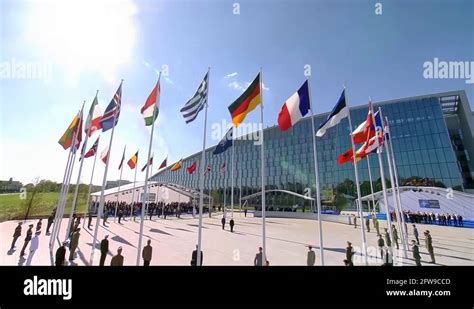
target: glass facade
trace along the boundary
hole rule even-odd
[[[384,117],[388,117],[400,185],[429,185],[464,190],[464,185],[459,163],[456,157],[440,103],[440,96],[434,95],[376,103],[373,104],[375,111],[380,107]],[[286,190],[302,194],[310,188],[311,196],[316,197],[311,122],[307,116],[286,132],[282,132],[275,126],[264,130],[265,148],[266,190],[277,189]],[[346,198],[356,197],[354,168],[350,162],[339,166],[336,158],[350,147],[348,119],[344,119],[339,125],[328,130],[322,138],[316,138],[321,194],[323,205],[335,205],[339,195]],[[234,189],[234,201],[238,206],[240,189],[243,196],[259,192],[261,188],[260,167],[260,145],[255,145],[253,140],[236,140],[233,147],[235,152]],[[210,195],[214,194],[222,202],[225,187],[227,192],[226,201],[230,205],[230,192],[231,182],[230,175],[232,148],[219,155],[212,155],[215,146],[206,150],[206,165],[211,164],[211,171],[205,175],[205,192]],[[197,161],[199,167],[201,153],[197,153],[183,160],[183,169],[172,173],[169,168],[153,176],[152,180],[173,183],[198,189],[199,185],[198,171],[191,175],[187,174],[186,167]],[[267,193],[267,207],[291,206],[296,204],[310,206],[300,198],[279,192]],[[367,158],[358,162],[359,178],[362,196],[370,194],[369,176]],[[381,191],[380,173],[377,155],[370,155],[370,161],[374,192]],[[354,128],[366,119],[367,113],[367,105],[350,108]],[[385,152],[382,156],[387,186],[390,187],[389,174]],[[315,128],[326,118],[327,114],[315,115]],[[224,177],[220,172],[220,167],[225,161],[227,169]],[[258,204],[257,198],[251,204]]]

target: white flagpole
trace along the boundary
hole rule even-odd
[[[140,227],[139,240],[138,244],[137,253],[136,266],[140,266],[140,259],[142,248],[142,243],[144,223],[145,209],[146,205],[148,202],[148,177],[150,169],[150,164],[149,164],[152,146],[153,136],[154,134],[155,114],[157,112],[156,101],[153,107],[153,115],[151,131],[148,152],[146,172],[145,176],[144,193],[144,200],[142,203],[141,214]],[[160,71],[157,84],[160,82],[161,75],[161,71]],[[161,96],[161,88],[157,99],[159,100]]]
[[[261,132],[261,189],[262,193],[261,197],[262,209],[261,214],[262,212],[262,265],[266,267],[266,215],[265,184],[265,171],[264,148],[264,128],[263,107],[264,109],[263,102],[263,87],[262,68],[260,68],[260,86],[261,104],[260,102],[261,110],[261,127],[262,125]]]
[[[98,151],[98,147],[95,152],[93,166],[91,174],[91,177],[88,189],[87,201],[86,203],[87,211],[90,212],[91,210],[89,204],[90,200],[90,196],[91,192],[92,184],[94,173],[96,161]],[[84,217],[83,224],[83,228],[85,224],[85,219]]]
[[[114,112],[114,116],[112,129],[108,150],[106,166],[104,172],[102,186],[99,208],[97,212],[96,222],[95,226],[91,253],[90,258],[89,265],[93,265],[95,251],[96,249],[97,237],[100,220],[102,216],[105,202],[105,197],[104,193],[106,185],[108,168],[111,157],[112,143],[113,142],[114,130],[116,125],[117,107]],[[120,88],[123,82],[123,78],[120,85]]]
[[[225,166],[224,164],[225,169],[223,171],[223,175],[224,181],[223,179],[224,187],[224,194],[223,211],[223,215],[225,219],[226,215],[226,195],[227,191],[226,180],[226,164]],[[225,162],[223,163],[225,164]]]
[[[70,213],[65,235],[64,240],[67,240],[69,237],[70,230],[74,212],[75,212],[80,181],[84,160],[84,156],[86,151],[88,139],[88,135],[86,131],[85,137],[84,144],[81,150],[80,159],[81,162],[80,165],[77,177],[74,195],[73,196],[73,201],[72,201]],[[84,105],[85,103],[87,101],[84,101]]]
[[[321,217],[321,206],[320,191],[319,172],[317,154],[316,137],[314,121],[314,112],[312,102],[310,83],[309,79],[307,79],[308,85],[309,98],[311,113],[312,134],[313,144],[314,169],[315,174],[316,196],[317,209],[319,230],[320,257],[321,262],[321,266],[324,266],[324,253],[322,220]]]
[[[364,219],[363,214],[361,200],[361,195],[360,188],[358,171],[357,167],[356,152],[355,146],[352,134],[353,130],[351,118],[351,114],[347,98],[347,94],[345,97],[348,110],[348,118],[350,130],[350,138],[353,156],[353,161],[355,174],[355,178],[357,194],[357,204],[361,223],[362,249],[362,253],[364,257],[364,261],[366,266],[368,266],[367,247],[366,237],[365,232],[364,224],[362,223]]]
[[[54,247],[55,232],[59,220],[60,206],[62,203],[62,198],[63,200],[66,185],[67,175],[68,175],[72,157],[72,147],[71,147],[68,154],[68,157],[64,173],[63,180],[60,193],[58,202],[56,208],[55,218],[53,228],[51,232],[50,237],[49,246],[52,251]],[[73,133],[73,139],[75,139],[75,133]]]
[[[375,215],[375,199],[374,194],[373,183],[371,171],[370,158],[370,154],[368,154],[367,157],[367,162],[369,178],[371,192],[372,200],[372,207],[374,215]],[[369,213],[370,211],[370,207],[368,207]]]
[[[391,138],[390,130],[388,120],[386,116],[386,119],[387,131],[390,137],[389,143],[388,144],[390,149],[393,166],[395,182],[397,195],[398,204],[400,208],[401,215],[403,226],[403,230],[405,234],[405,241],[407,242],[406,245],[408,248],[408,232],[406,229],[406,225],[405,218],[403,214],[403,210],[401,201],[399,185],[398,178],[398,174],[396,164],[396,162],[393,149],[393,144]]]
[[[385,178],[383,165],[382,158],[382,152],[384,147],[379,146],[377,152],[378,159],[380,172],[382,186],[384,202],[385,206],[387,225],[388,230],[391,241],[391,245],[390,247],[392,259],[394,259],[393,252],[394,240],[391,225],[391,221],[390,212],[388,204],[388,199],[387,195]],[[380,112],[380,107],[379,110]]]
[[[242,199],[241,201],[242,197],[242,172],[240,169],[239,174],[239,204],[240,214],[240,218],[242,215]]]
[[[206,168],[205,165],[205,152],[206,140],[207,118],[208,104],[209,92],[210,68],[208,68],[207,87],[207,99],[205,105],[204,129],[203,134],[203,145],[201,157],[201,163],[200,170],[201,168],[200,177],[200,191],[199,214],[198,237],[197,259],[196,263],[197,267],[201,265],[202,229],[202,215],[203,209],[204,181],[204,177],[205,177],[204,173]],[[211,211],[209,206],[209,208],[209,214]]]
[[[133,185],[132,194],[131,205],[130,220],[132,220],[134,207],[134,200],[135,190],[136,182],[136,178],[138,167],[138,155],[137,157],[137,161],[135,165],[135,169]],[[139,151],[138,149],[137,154]]]
[[[150,164],[150,158],[148,159],[147,164],[147,170],[149,166],[150,168],[150,173],[148,174],[152,175],[153,161],[154,155],[154,151],[151,156],[151,158],[152,160]],[[148,201],[147,199],[145,204],[142,205],[145,207],[145,215],[143,219],[143,220],[147,220],[146,219],[148,212]],[[149,188],[151,192],[151,185]]]
[[[233,216],[234,198],[234,153],[235,143],[234,136],[235,132],[234,131],[234,127],[232,127],[232,148],[231,167],[231,217],[233,220]]]
[[[117,197],[116,201],[114,217],[114,222],[116,222],[117,213],[119,201],[120,193],[121,184],[123,168],[123,162],[122,160],[121,165],[120,171],[119,184],[117,193]],[[126,144],[125,146],[122,158],[123,158],[124,161],[125,159]]]

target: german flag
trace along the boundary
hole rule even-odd
[[[233,124],[236,127],[243,122],[247,114],[256,108],[261,102],[260,76],[260,72],[255,79],[248,87],[242,95],[228,107],[229,111],[231,115]]]
[[[135,155],[134,155],[129,159],[127,163],[130,168],[133,169],[135,168],[137,163],[138,157],[138,150]]]
[[[170,170],[173,172],[177,171],[177,170],[181,169],[182,165],[182,159],[180,160],[173,165]]]

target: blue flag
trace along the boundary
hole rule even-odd
[[[122,89],[122,83],[121,83],[115,94],[105,111],[100,122],[101,128],[102,126],[102,131],[104,132],[114,127],[117,123],[119,118],[120,112],[121,103]]]
[[[225,151],[230,147],[233,145],[233,128],[230,128],[223,138],[216,147],[213,153],[213,155],[219,154]]]

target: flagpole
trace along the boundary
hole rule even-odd
[[[135,165],[134,181],[133,184],[132,194],[131,205],[130,220],[132,220],[134,207],[134,200],[135,190],[136,182],[136,178],[138,167],[138,155],[137,157],[137,161]],[[139,151],[138,149],[137,154]]]
[[[118,185],[117,198],[115,208],[114,218],[114,222],[116,222],[117,212],[119,202],[120,192],[122,176],[123,168],[123,162],[125,158],[126,144],[125,146],[122,158],[120,169],[119,186]]]
[[[359,214],[361,222],[364,220],[363,213],[361,201],[361,196],[358,171],[357,167],[356,152],[355,146],[352,134],[353,130],[351,118],[351,114],[347,98],[345,95],[346,100],[346,104],[348,109],[348,118],[350,130],[350,138],[353,156],[353,162],[355,174],[355,178],[357,194],[357,202]],[[364,224],[361,223],[362,249],[364,257],[365,265],[368,266],[367,247],[366,237],[365,233]]]
[[[66,228],[66,233],[64,239],[66,241],[69,237],[71,225],[71,221],[73,220],[73,215],[75,211],[76,206],[79,187],[83,164],[84,162],[84,157],[87,145],[89,135],[88,135],[86,131],[86,134],[83,146],[81,150],[80,159],[81,162],[80,165],[76,182],[75,190],[72,203],[67,227]],[[83,104],[85,104],[85,99]]]
[[[226,216],[226,194],[227,190],[226,181],[226,170],[224,169],[223,172],[224,194],[224,198],[223,209],[223,213],[224,219]],[[224,161],[224,167],[225,169],[226,168],[226,164]],[[222,170],[222,167],[221,168]]]
[[[86,206],[89,213],[91,210],[89,204],[90,200],[90,196],[91,192],[92,184],[94,173],[96,161],[98,150],[99,149],[96,149],[94,157],[93,167],[92,169],[90,183],[89,183],[87,199]],[[85,218],[83,221],[83,228],[85,224]]]
[[[71,147],[68,154],[68,157],[64,173],[63,180],[60,192],[58,203],[56,207],[55,218],[54,224],[53,226],[53,230],[51,231],[49,245],[50,249],[53,250],[54,246],[54,240],[55,230],[56,230],[59,218],[59,210],[61,203],[62,205],[62,200],[64,196],[65,186],[67,178],[67,174],[68,175],[72,157],[72,147]],[[73,131],[73,141],[75,138],[75,134]]]
[[[234,198],[234,149],[235,147],[234,132],[235,134],[233,125],[232,128],[232,141],[233,143],[232,148],[231,167],[231,217],[233,220],[233,216]]]
[[[390,149],[393,166],[395,182],[396,187],[398,204],[400,208],[401,215],[403,226],[403,230],[405,234],[405,241],[407,242],[406,245],[408,248],[408,233],[406,229],[406,225],[405,218],[403,212],[400,194],[398,175],[396,164],[395,155],[394,157],[393,144],[391,139],[390,139],[388,144]],[[386,119],[387,132],[391,138],[389,125],[387,116]]]
[[[265,171],[264,148],[264,122],[263,107],[264,109],[263,102],[263,87],[262,68],[260,68],[260,82],[261,104],[260,102],[261,110],[261,127],[262,125],[261,132],[261,188],[262,194],[261,198],[262,208],[262,250],[262,265],[266,266],[266,216],[265,185]]]
[[[375,201],[373,185],[371,170],[370,159],[370,154],[368,154],[367,157],[367,162],[369,178],[370,187],[371,191],[372,203],[373,203],[372,207],[374,215],[375,215]],[[368,207],[368,211],[370,212],[370,207]]]
[[[240,218],[242,214],[242,200],[241,202],[242,196],[242,171],[239,171],[239,206]]]
[[[153,163],[154,151],[151,156],[151,160],[152,160],[150,163],[150,158],[148,158],[147,165],[147,170],[149,166],[150,168],[150,173],[148,174],[152,175],[152,171]],[[147,220],[146,219],[148,212],[148,201],[147,199],[145,204],[143,204],[143,207],[145,207],[145,215],[143,219],[143,220]],[[151,185],[149,189],[151,190]]]
[[[324,265],[324,256],[323,233],[321,211],[320,186],[319,175],[319,171],[317,155],[316,137],[314,121],[314,112],[312,102],[311,90],[310,85],[310,81],[311,80],[307,79],[308,85],[309,98],[311,113],[312,136],[313,144],[314,169],[315,175],[316,197],[317,208],[319,231],[320,257],[322,267]]]
[[[205,105],[204,129],[203,134],[203,145],[201,157],[200,187],[199,216],[198,235],[198,239],[197,256],[196,265],[199,266],[201,265],[201,258],[202,236],[202,218],[203,206],[204,182],[205,160],[206,133],[207,125],[207,118],[209,91],[210,71],[210,67],[208,68],[207,89],[207,99]],[[209,215],[211,210],[211,204],[209,207]]]
[[[113,139],[115,126],[116,126],[117,108],[121,108],[119,106],[115,108],[114,114],[113,123],[111,135],[109,143],[106,166],[105,167],[103,178],[101,193],[100,197],[99,208],[97,212],[96,222],[95,226],[93,239],[92,244],[92,248],[90,258],[89,265],[93,265],[95,251],[96,249],[97,237],[100,220],[102,216],[105,202],[105,197],[104,193],[106,185],[108,168],[110,160]],[[124,80],[122,79],[119,88],[122,84]],[[121,96],[120,99],[121,102]]]
[[[144,223],[145,209],[146,205],[148,202],[148,177],[150,168],[150,164],[149,164],[152,146],[153,136],[154,135],[155,115],[158,110],[158,108],[155,101],[153,108],[153,114],[151,131],[149,145],[146,172],[145,176],[144,193],[144,201],[142,202],[141,213],[140,227],[139,240],[138,244],[137,253],[136,266],[139,266],[140,262],[140,258],[142,249],[142,243]],[[161,82],[160,81],[161,75],[161,71],[160,71],[157,83]],[[159,96],[162,94],[160,89],[160,93],[156,94]],[[159,97],[155,99],[159,101]]]

